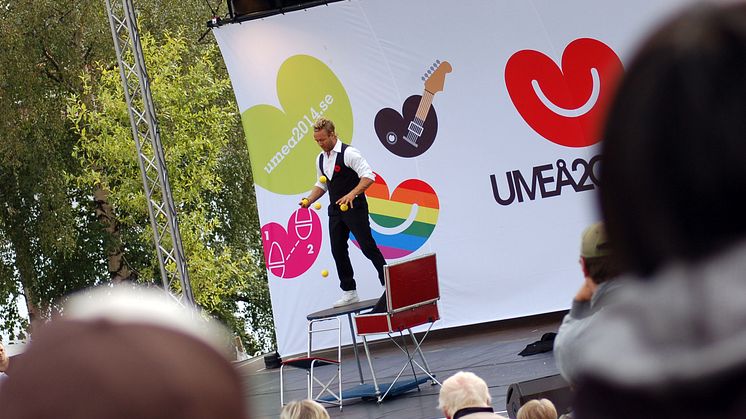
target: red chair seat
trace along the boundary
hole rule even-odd
[[[355,320],[358,334],[361,335],[400,332],[423,324],[430,323],[439,320],[439,314],[436,302],[426,304],[390,314],[386,313],[365,314],[356,316]]]

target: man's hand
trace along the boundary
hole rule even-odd
[[[338,200],[336,202],[337,205],[347,204],[350,208],[354,208],[353,204],[353,200],[358,196],[353,193],[354,192],[350,192]]]
[[[590,301],[597,287],[597,286],[590,278],[586,276],[583,284],[575,296],[575,300],[581,302]]]
[[[307,197],[302,198],[298,205],[302,208],[307,208],[321,197],[326,193],[326,191],[316,186],[314,186],[310,193]]]

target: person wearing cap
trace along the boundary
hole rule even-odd
[[[598,222],[587,227],[582,234],[580,254],[580,263],[584,277],[584,281],[574,298],[571,309],[564,319],[560,327],[554,343],[554,352],[558,368],[563,378],[571,384],[576,376],[576,369],[578,361],[578,347],[585,345],[584,340],[587,329],[593,325],[593,316],[609,304],[622,282],[616,280],[620,272],[619,266],[613,256],[612,249],[607,237],[603,222]]]

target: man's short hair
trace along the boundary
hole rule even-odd
[[[315,132],[319,131],[323,129],[328,133],[331,134],[335,133],[335,127],[334,122],[328,119],[321,117],[315,121],[313,128]]]
[[[485,381],[473,373],[461,371],[443,381],[439,396],[439,407],[448,417],[452,417],[458,410],[470,407],[489,407],[491,404],[491,398]]]
[[[582,233],[580,254],[583,258],[587,276],[591,278],[594,283],[599,284],[604,282],[617,276],[621,273],[621,268],[619,264],[608,239],[604,223],[598,222],[587,227]]]

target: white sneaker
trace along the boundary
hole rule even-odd
[[[343,291],[342,297],[334,303],[334,307],[339,307],[355,303],[359,301],[359,298],[356,290],[352,290],[348,291]]]

